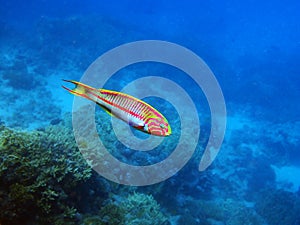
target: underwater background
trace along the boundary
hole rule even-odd
[[[19,1],[1,1],[0,8],[0,219],[0,225],[18,224],[147,225],[260,225],[300,225],[300,219],[300,66],[300,1],[218,0],[194,1],[136,1],[98,1],[94,0],[54,1],[39,0]],[[201,130],[194,155],[181,170],[169,179],[153,185],[137,187],[118,184],[104,178],[91,169],[79,150],[74,138],[72,127],[72,106],[74,97],[61,88],[62,79],[79,80],[91,63],[107,51],[122,44],[142,40],[160,40],[172,42],[186,47],[202,58],[213,72],[223,92],[227,110],[227,124],[224,142],[214,162],[204,171],[198,171],[198,165],[210,133],[210,117],[209,106],[200,88],[181,71],[166,65],[150,62],[131,65],[117,72],[105,85],[106,89],[120,90],[128,83],[143,76],[156,75],[168,78],[176,82],[190,95],[198,110]],[[145,100],[166,115],[172,126],[173,134],[164,140],[158,148],[147,153],[132,150],[118,141],[111,126],[110,116],[97,107],[96,118],[98,132],[112,154],[121,161],[135,165],[146,165],[156,163],[165,158],[174,150],[180,131],[179,116],[172,105],[160,99],[150,97]]]

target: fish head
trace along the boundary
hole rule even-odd
[[[170,125],[166,119],[162,118],[152,118],[154,119],[150,119],[144,128],[144,129],[146,128],[148,133],[152,135],[161,136],[169,136],[171,133],[171,129]]]

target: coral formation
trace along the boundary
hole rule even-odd
[[[127,197],[112,198],[108,199],[98,213],[83,215],[82,219],[80,218],[81,208],[75,203],[85,204],[84,201],[77,200],[75,199],[82,195],[78,186],[82,185],[91,193],[95,191],[99,194],[103,194],[108,190],[92,188],[93,182],[90,182],[91,174],[91,170],[78,150],[72,136],[71,130],[61,125],[50,126],[40,131],[28,132],[23,132],[10,129],[2,125],[0,128],[0,151],[3,156],[0,160],[0,176],[2,183],[0,187],[0,223],[3,224],[29,223],[50,224],[76,224],[80,219],[82,224],[107,224],[111,225],[124,224],[133,225],[142,224],[161,225],[167,220],[159,205],[151,195],[135,193]],[[94,205],[100,204],[105,200],[98,197],[89,204]],[[99,186],[97,182],[93,184]],[[113,187],[105,187],[108,189]]]
[[[111,201],[101,208],[99,215],[101,218],[102,224],[113,225],[123,224],[130,225],[160,225],[164,224],[167,220],[166,216],[162,212],[160,206],[153,197],[152,195],[148,195],[140,193],[133,193],[126,198],[120,197],[115,200],[111,200]]]
[[[52,126],[42,131],[35,131],[30,133],[12,130],[2,125],[0,128],[0,150],[2,157],[0,160],[0,177],[1,181],[0,192],[0,224],[15,224],[27,221],[35,221],[46,224],[53,223],[59,224],[61,220],[65,223],[74,221],[77,209],[72,205],[68,203],[69,196],[77,185],[89,179],[91,175],[91,170],[82,157],[77,149],[70,130],[61,126]]]
[[[300,223],[300,198],[296,196],[296,194],[282,190],[267,190],[261,192],[258,196],[258,200],[255,206],[258,213],[270,224],[275,225],[288,224],[292,225]]]
[[[35,88],[38,83],[35,79],[35,78],[34,74],[29,72],[28,70],[29,70],[24,59],[19,59],[14,62],[14,65],[7,68],[6,69],[2,76],[4,79],[8,81],[8,85],[12,87],[17,90],[22,89],[27,90],[31,90]]]
[[[167,219],[162,213],[159,204],[154,200],[153,196],[139,193],[135,193],[129,196],[128,196],[127,200],[122,202],[121,204],[121,208],[125,210],[128,214],[126,216],[126,224],[131,225],[139,224],[148,225],[159,225],[166,221]]]
[[[179,220],[180,224],[219,224],[238,225],[243,224],[256,225],[260,225],[265,224],[263,220],[256,212],[252,206],[248,206],[244,203],[236,200],[230,199],[217,199],[213,201],[193,200],[188,201],[186,206],[185,211],[182,215]]]

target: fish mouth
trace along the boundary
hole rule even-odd
[[[172,130],[170,124],[168,122],[168,130],[166,134],[166,136],[170,136],[172,134]]]

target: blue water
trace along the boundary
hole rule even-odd
[[[116,224],[183,225],[187,224],[234,225],[243,224],[300,225],[300,116],[299,100],[300,96],[300,1],[239,1],[235,0],[225,1],[154,1],[20,1],[1,1],[0,14],[0,118],[1,125],[0,160],[0,224]],[[201,129],[196,127],[189,110],[182,116],[170,102],[159,96],[148,97],[143,99],[164,114],[171,124],[173,134],[150,151],[138,151],[121,143],[115,133],[109,116],[97,107],[95,116],[98,134],[113,156],[122,162],[137,166],[143,166],[157,163],[171,155],[181,135],[186,135],[179,117],[187,118],[190,124],[188,130],[200,130],[200,136],[185,136],[186,149],[196,141],[196,148],[192,158],[171,177],[158,183],[145,186],[128,186],[110,181],[93,171],[88,179],[79,180],[71,189],[67,184],[81,172],[81,167],[76,170],[79,158],[85,163],[77,148],[71,155],[66,153],[70,145],[64,145],[70,138],[75,143],[72,128],[72,106],[74,97],[61,88],[62,79],[80,80],[86,70],[99,56],[120,45],[141,40],[158,40],[171,42],[184,47],[201,57],[211,70],[220,85],[225,100],[227,126],[224,140],[215,161],[204,171],[198,171],[199,162],[209,139],[212,118],[207,97],[195,81],[180,69],[158,62],[142,62],[126,66],[113,74],[103,88],[120,91],[128,84],[146,76],[162,77],[177,83],[190,97],[196,108]],[[183,108],[187,108],[179,93],[159,83],[144,83],[130,89],[127,93],[134,95],[140,91],[154,88],[157,92],[179,100]],[[27,170],[33,164],[31,155],[40,148],[50,149],[53,158],[39,168],[46,174],[41,178],[37,169]],[[8,130],[25,134],[48,134],[48,139],[31,139],[24,135],[26,144],[20,144],[20,139],[7,134]],[[54,175],[53,168],[61,162],[66,166],[61,175]],[[131,129],[135,137],[145,140],[150,136]],[[44,186],[37,185],[37,179],[47,179]],[[175,52],[174,57],[180,61],[186,60]],[[33,172],[31,178],[23,179],[29,171]],[[121,129],[125,129],[126,124],[121,124]],[[23,147],[22,155],[17,151]],[[58,193],[50,195],[50,190]],[[74,154],[78,157],[72,162]],[[46,204],[49,209],[42,209]]]

